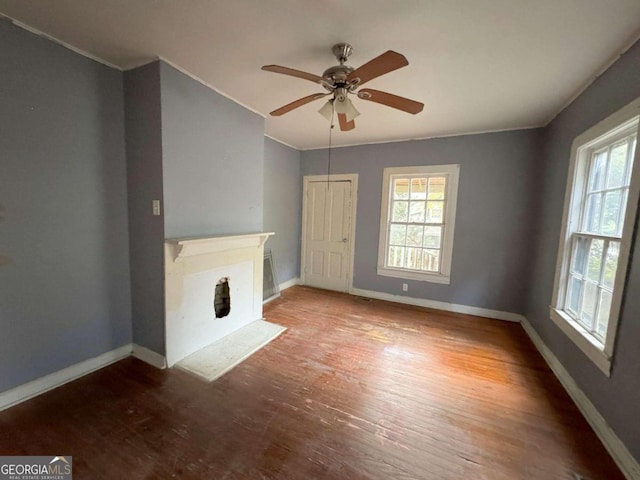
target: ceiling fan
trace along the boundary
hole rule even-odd
[[[421,112],[424,106],[422,103],[382,91],[372,89],[360,88],[365,83],[380,76],[408,65],[408,61],[403,55],[390,50],[373,59],[356,69],[344,64],[353,52],[352,46],[346,43],[340,43],[333,46],[332,51],[340,64],[329,68],[321,76],[290,68],[277,65],[264,65],[262,70],[301,78],[322,85],[329,93],[316,93],[299,99],[269,113],[273,116],[280,116],[315,100],[329,96],[332,98],[318,111],[331,122],[334,110],[337,114],[341,131],[347,131],[355,128],[354,118],[360,115],[347,95],[352,94],[363,100],[374,102],[414,114]]]

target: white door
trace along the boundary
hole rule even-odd
[[[352,180],[325,181],[310,181],[306,184],[304,240],[304,283],[310,286],[344,292],[349,290],[349,278],[351,262],[350,255],[351,250]]]

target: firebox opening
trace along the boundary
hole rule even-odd
[[[223,277],[217,284],[215,288],[215,295],[214,302],[215,314],[216,318],[221,318],[225,317],[230,314],[231,307],[230,296],[229,281],[229,277]]]

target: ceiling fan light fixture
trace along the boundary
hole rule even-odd
[[[341,101],[335,100],[335,109],[336,113],[341,114],[345,114],[347,122],[353,121],[356,117],[360,115],[360,114],[355,107],[349,98],[345,98],[345,99]]]
[[[319,113],[330,122],[332,121],[333,113],[333,104],[332,106],[333,99],[330,99],[324,104],[318,112]]]

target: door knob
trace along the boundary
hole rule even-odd
[[[343,238],[342,241],[343,243],[347,243],[348,242],[348,238]]]

